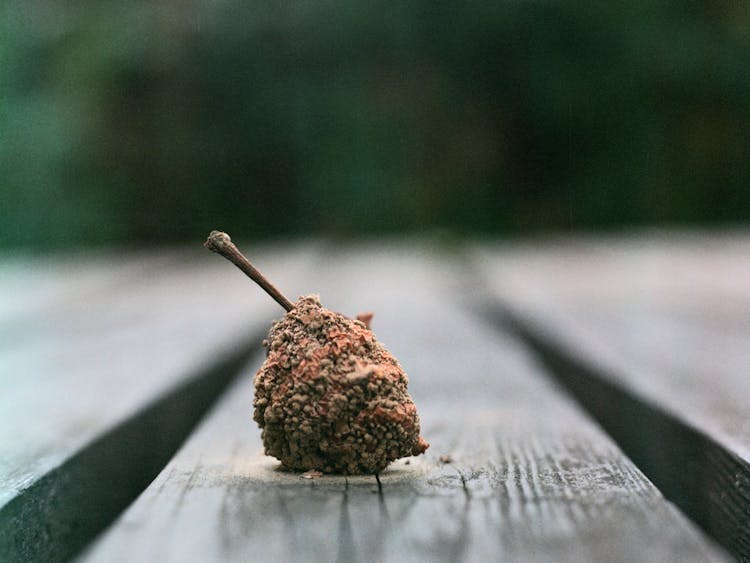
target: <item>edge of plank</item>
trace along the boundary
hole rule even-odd
[[[491,323],[514,334],[533,351],[547,368],[546,372],[577,400],[581,405],[605,430],[663,494],[734,555],[742,560],[750,557],[750,463],[700,430],[691,426],[642,396],[615,381],[582,358],[576,357],[552,336],[543,334],[497,298],[488,298],[477,311]]]
[[[59,466],[47,473],[0,509],[0,561],[67,560],[74,556],[108,525],[141,493],[163,468],[210,407],[238,374],[241,367],[258,348],[262,337],[259,332],[241,342],[218,361],[202,369],[90,443]]]

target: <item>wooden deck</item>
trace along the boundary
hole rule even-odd
[[[476,244],[449,252],[415,241],[350,246],[294,245],[244,249],[288,295],[319,292],[325,305],[349,315],[374,310],[373,330],[405,366],[430,448],[425,456],[396,462],[378,478],[331,476],[308,479],[278,471],[275,460],[263,456],[259,432],[251,420],[252,376],[263,357],[258,344],[270,321],[283,311],[225,262],[200,250],[132,256],[114,265],[108,258],[0,264],[0,290],[15,297],[0,305],[0,382],[0,560],[61,560],[77,555],[88,561],[269,560],[286,561],[481,561],[716,561],[749,556],[750,496],[747,477],[750,416],[745,368],[750,292],[739,280],[750,239],[651,237],[627,240],[567,241],[563,246]]]

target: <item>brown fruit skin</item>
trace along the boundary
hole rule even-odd
[[[267,348],[267,358],[255,376],[254,420],[260,425],[266,454],[278,458],[285,469],[298,471],[319,470],[326,473],[359,474],[379,473],[393,460],[425,452],[429,444],[419,435],[420,423],[416,408],[407,390],[408,378],[396,360],[375,338],[362,321],[353,320],[323,308],[317,296],[305,296],[284,317],[273,325],[264,344]]]

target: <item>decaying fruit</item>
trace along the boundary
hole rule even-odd
[[[394,460],[423,453],[429,445],[420,435],[420,423],[416,408],[407,390],[408,378],[396,359],[377,341],[368,324],[372,315],[360,315],[356,321],[324,308],[316,295],[305,296],[293,304],[262,276],[237,249],[225,233],[213,231],[206,242],[206,247],[226,257],[256,282],[287,310],[286,315],[273,325],[266,341],[267,357],[255,377],[254,419],[260,427],[266,453],[280,460],[285,469],[300,471],[317,470],[327,473],[378,473]]]
[[[423,453],[429,446],[419,434],[420,424],[416,408],[407,390],[407,376],[397,361],[378,341],[362,321],[350,319],[322,307],[316,295],[300,298],[283,319],[274,324],[266,341],[268,356],[255,377],[254,419],[263,430],[263,441],[267,454],[276,457],[287,468],[297,470],[317,469],[327,473],[378,473],[391,462],[399,458]]]

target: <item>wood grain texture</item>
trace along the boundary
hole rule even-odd
[[[83,561],[269,560],[274,561],[426,561],[528,560],[543,561],[693,561],[722,560],[724,556],[672,507],[606,435],[552,383],[516,341],[481,324],[456,302],[456,290],[462,282],[441,257],[417,246],[380,246],[333,252],[315,282],[325,305],[350,315],[366,310],[375,311],[374,331],[399,359],[410,375],[410,390],[421,413],[424,436],[432,443],[427,455],[394,463],[379,478],[328,476],[310,480],[276,470],[279,463],[262,455],[259,432],[251,421],[252,375],[262,358],[256,359],[147,490],[84,555]],[[451,463],[440,462],[440,456],[451,456]]]
[[[739,557],[750,559],[750,379],[746,374],[750,361],[750,236],[702,237],[698,236],[638,236],[623,240],[571,240],[526,248],[484,247],[475,252],[476,263],[493,295],[501,302],[517,328],[546,359],[562,381],[597,418],[664,493]]]
[[[0,500],[0,560],[58,560],[72,555],[117,514],[158,473],[199,416],[233,376],[239,363],[260,339],[260,330],[277,311],[272,302],[231,267],[202,249],[128,261],[106,273],[97,265],[82,265],[81,290],[67,283],[56,297],[48,290],[43,315],[35,310],[13,316],[11,325],[4,325],[14,343],[0,345]],[[313,256],[309,248],[299,247],[292,251],[281,248],[258,252],[259,263],[286,280],[295,280]]]

